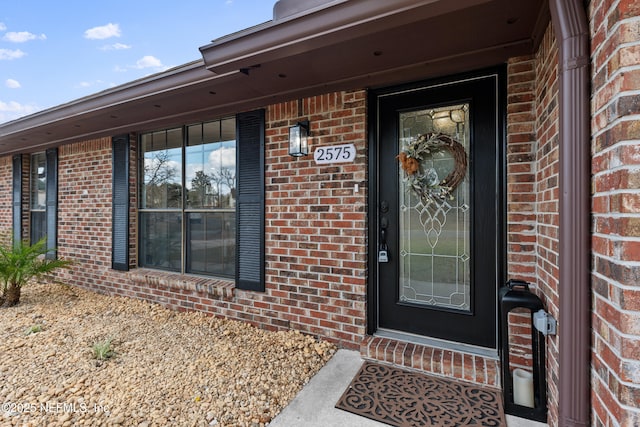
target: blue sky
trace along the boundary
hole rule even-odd
[[[271,20],[274,0],[111,0],[107,1],[81,0],[0,0],[0,123],[5,122],[88,95],[201,58],[198,48],[216,38]]]

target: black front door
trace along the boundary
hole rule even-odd
[[[376,268],[373,291],[377,294],[377,329],[403,332],[496,349],[497,305],[497,288],[502,279],[502,237],[503,207],[501,186],[503,165],[501,122],[498,106],[501,74],[496,72],[463,79],[372,93],[377,120],[376,138],[377,154],[377,206],[372,208],[375,245],[373,264]]]

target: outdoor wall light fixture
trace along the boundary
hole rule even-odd
[[[296,157],[307,156],[309,151],[308,142],[310,134],[309,130],[310,126],[308,119],[307,121],[298,122],[296,125],[289,128],[289,156]]]

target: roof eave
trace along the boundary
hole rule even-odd
[[[489,2],[491,0],[398,0],[392,1],[342,0],[325,3],[322,7],[318,7],[217,39],[207,45],[200,47],[206,68],[215,73],[224,73],[237,70],[249,69],[259,64],[284,58],[338,43],[344,39],[365,36],[379,31],[408,23],[426,19]]]
[[[218,77],[204,71],[202,59],[160,73],[149,76],[66,103],[52,108],[46,109],[24,117],[0,125],[0,138],[63,120],[73,118],[91,112],[108,109],[133,100],[153,96],[168,90],[173,90],[206,80],[211,80]]]

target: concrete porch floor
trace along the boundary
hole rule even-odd
[[[291,427],[295,426],[316,427],[338,426],[351,427],[388,427],[387,424],[380,423],[336,408],[334,406],[358,371],[363,362],[359,352],[347,350],[339,350],[329,362],[320,370],[294,399],[268,426],[273,427]],[[542,427],[546,424],[507,415],[507,427]]]

